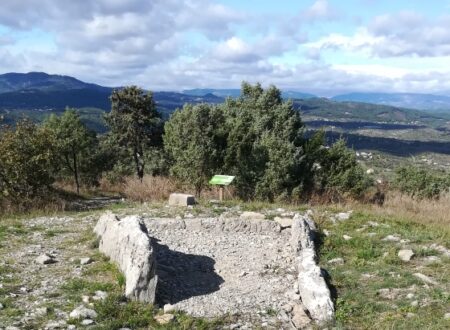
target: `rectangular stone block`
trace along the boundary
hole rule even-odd
[[[194,205],[195,203],[195,197],[192,195],[180,193],[172,193],[169,198],[169,205],[172,206],[185,206]]]

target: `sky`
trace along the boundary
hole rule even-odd
[[[0,0],[0,73],[37,71],[73,76],[84,81],[110,86],[136,85],[153,90],[180,90],[192,88],[239,88],[242,81],[259,82],[265,86],[272,84],[284,89],[314,93],[325,97],[348,92],[406,92],[450,95],[450,0],[190,0]]]

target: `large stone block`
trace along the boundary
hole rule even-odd
[[[180,193],[172,193],[169,198],[169,205],[172,206],[185,206],[194,205],[195,203],[195,197],[192,195]]]
[[[292,243],[296,256],[298,272],[298,283],[299,291],[303,305],[309,312],[311,316],[317,323],[322,324],[333,321],[335,312],[333,303],[331,299],[330,291],[320,268],[317,263],[317,258],[314,239],[314,233],[315,223],[307,216],[295,215],[292,227]]]
[[[154,303],[156,290],[157,278],[155,273],[156,267],[155,259],[151,243],[151,239],[148,235],[147,230],[142,220],[137,216],[129,216],[119,220],[112,212],[107,212],[101,216],[93,231],[100,237],[99,250],[116,263],[125,276],[126,280],[125,295],[131,299],[137,300],[150,303]]]

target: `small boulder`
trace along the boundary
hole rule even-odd
[[[93,300],[104,300],[108,297],[108,293],[103,291],[96,291],[94,297],[93,295]]]
[[[175,317],[173,314],[165,314],[161,315],[156,315],[154,319],[158,324],[163,325],[170,323]]]
[[[405,250],[400,250],[398,253],[398,257],[403,261],[407,262],[411,260],[411,258],[415,255],[413,251],[410,249],[403,249]]]
[[[445,321],[446,320],[450,320],[450,313],[445,313],[444,316]]]
[[[430,277],[420,273],[415,273],[412,275],[419,279],[428,284],[437,285],[439,284],[436,281]]]
[[[4,307],[2,303],[0,303],[0,309],[1,311]]]
[[[293,308],[292,313],[292,322],[296,329],[304,329],[309,325],[311,324],[312,320],[310,319],[301,305],[296,304]]]
[[[343,235],[344,240],[348,241],[348,240],[352,239],[352,237],[348,235]]]
[[[84,319],[81,323],[81,325],[86,326],[93,325],[95,322],[91,319]]]
[[[97,312],[96,314],[95,310],[89,309],[81,305],[72,311],[69,315],[71,318],[78,319],[82,319],[80,318],[87,319],[95,319],[97,316]]]
[[[185,207],[196,204],[195,203],[195,197],[192,195],[180,193],[172,193],[169,198],[169,203],[168,201],[169,206],[185,206]]]
[[[46,264],[52,264],[57,262],[53,256],[47,253],[44,253],[37,257],[35,260],[36,263],[45,265]]]
[[[85,257],[87,258],[81,258],[80,261],[80,265],[86,265],[92,263],[93,260],[89,257]]]
[[[440,258],[436,256],[428,256],[423,258],[423,262],[426,264],[437,263],[441,262],[441,258]]]
[[[288,228],[292,226],[293,220],[292,218],[284,217],[275,217],[274,220],[275,221],[280,224],[281,228],[283,229]]]
[[[395,235],[389,235],[387,236],[382,239],[382,241],[394,242],[398,242],[402,239],[399,236]]]
[[[344,221],[350,219],[351,215],[353,211],[349,211],[347,212],[343,212],[339,213],[334,216],[334,219],[338,221]]]

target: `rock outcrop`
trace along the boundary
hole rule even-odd
[[[150,303],[154,303],[157,280],[155,273],[156,264],[150,237],[148,235],[147,230],[141,219],[137,216],[129,216],[119,220],[112,212],[107,212],[101,216],[93,231],[100,237],[99,250],[106,255],[119,266],[120,270],[124,273],[126,280],[125,295],[132,299]]]
[[[317,258],[314,241],[315,225],[313,221],[307,216],[302,216],[297,214],[294,218],[292,228],[292,245],[296,254],[296,258],[298,274],[298,283],[299,291],[302,303],[309,313],[313,320],[320,324],[334,321],[334,306],[325,280],[322,272],[317,263]]]

